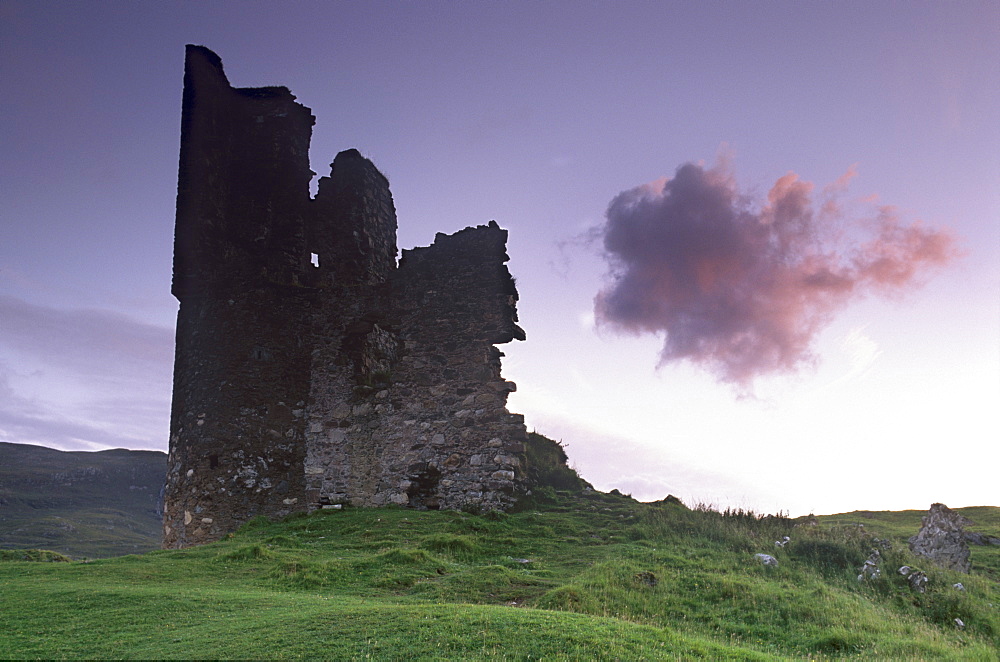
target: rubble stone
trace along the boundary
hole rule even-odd
[[[910,550],[915,554],[926,558],[940,567],[966,573],[971,570],[970,552],[964,532],[964,527],[972,522],[941,503],[934,503],[926,515],[922,519],[922,527],[917,535],[909,539]]]

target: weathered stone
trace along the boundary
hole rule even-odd
[[[881,552],[877,549],[873,549],[870,555],[863,565],[857,578],[858,582],[867,579],[878,579],[881,575],[881,570],[879,566],[881,559]]]
[[[777,559],[770,555],[762,553],[758,553],[754,555],[762,564],[766,566],[777,567],[778,563]]]
[[[907,580],[912,590],[920,593],[924,593],[929,580],[927,576],[923,571],[913,570],[907,576]]]
[[[395,207],[386,177],[355,149],[341,152],[311,198],[308,147],[315,118],[285,87],[231,88],[216,53],[190,45],[186,56],[172,292],[180,302],[164,523],[164,546],[181,547],[216,540],[256,515],[275,516],[342,503],[371,507],[392,503],[420,508],[461,508],[472,501],[486,509],[507,510],[527,491],[522,447],[503,443],[527,438],[523,417],[506,412],[506,397],[516,387],[502,378],[498,344],[525,337],[516,322],[517,291],[506,264],[506,232],[494,222],[435,237],[432,245],[405,251],[397,263]],[[193,528],[190,513],[203,505],[212,513],[212,526]],[[503,449],[503,462],[490,464],[485,447]],[[418,452],[422,468],[410,473]]]
[[[500,465],[505,465],[513,467],[516,467],[520,465],[518,458],[512,455],[507,455],[497,454],[493,459],[494,463]]]
[[[970,544],[982,546],[989,545],[993,545],[1000,546],[1000,538],[993,536],[986,535],[975,532],[965,532],[964,536],[967,542]]]
[[[926,558],[940,567],[966,573],[971,570],[970,552],[964,533],[964,526],[971,524],[969,520],[942,504],[936,502],[922,519],[922,527],[917,535],[909,539],[910,550],[915,554]]]

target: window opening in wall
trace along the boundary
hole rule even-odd
[[[319,255],[316,253],[311,253],[310,261],[313,266],[318,268],[320,265],[319,259]]]
[[[257,346],[252,349],[251,355],[254,360],[262,361],[271,359],[271,354],[267,349]]]

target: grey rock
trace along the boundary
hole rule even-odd
[[[992,545],[1000,546],[1000,538],[982,534],[975,532],[964,532],[965,539],[967,543],[981,546]]]
[[[926,586],[929,580],[925,573],[916,569],[908,575],[908,579],[911,589],[920,593],[924,593],[926,589]]]
[[[910,550],[915,554],[926,558],[940,567],[966,573],[971,569],[970,553],[963,527],[972,522],[941,503],[935,503],[931,507],[927,515],[923,517],[921,530],[917,535],[909,539]]]
[[[777,567],[778,563],[777,559],[770,555],[761,553],[757,553],[755,556],[763,565],[773,567]]]
[[[880,577],[881,571],[878,564],[881,560],[881,555],[878,549],[873,549],[871,554],[867,560],[865,561],[857,578],[859,582],[868,579],[876,579]]]

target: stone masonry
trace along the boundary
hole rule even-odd
[[[339,153],[313,199],[310,195],[308,151],[314,117],[285,87],[232,88],[217,55],[204,47],[188,46],[186,55],[172,292],[179,300],[169,458],[164,509],[164,547],[182,547],[216,540],[256,515],[275,517],[336,504],[478,510],[509,509],[525,491],[523,417],[506,411],[506,398],[516,387],[501,377],[499,345],[525,336],[516,323],[517,290],[507,268],[506,233],[495,222],[436,237],[432,246],[404,251],[397,266],[395,210],[387,179],[355,149]]]

